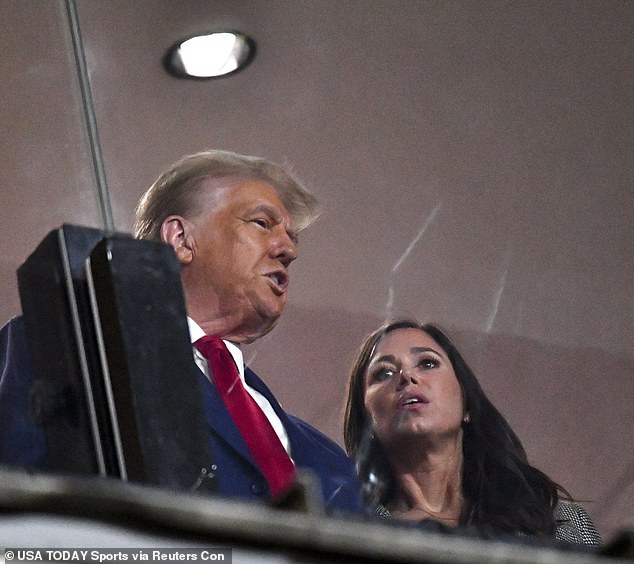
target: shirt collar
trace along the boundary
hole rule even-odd
[[[244,368],[244,363],[243,354],[239,345],[223,339],[223,341],[227,347],[228,350],[232,356],[238,368],[241,380],[245,383]],[[191,318],[187,317],[188,326],[190,335],[190,339],[192,344],[202,337],[206,335],[202,328]],[[198,350],[194,346],[194,354],[202,356]]]

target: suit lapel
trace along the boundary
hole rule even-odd
[[[268,400],[283,424],[290,442],[291,456],[298,468],[310,468],[318,477],[326,505],[340,492],[353,473],[353,468],[342,454],[335,453],[325,442],[320,443],[317,438],[309,433],[291,416],[286,413],[266,385],[248,367],[245,371],[245,379],[248,385],[260,392]]]
[[[241,435],[226,407],[215,387],[199,369],[200,382],[203,398],[204,416],[207,423],[218,436],[252,465],[256,468],[258,468]]]
[[[291,451],[290,455],[296,464],[301,463],[305,454],[304,449],[300,448],[310,443],[311,439],[305,435],[302,431],[283,409],[270,390],[262,380],[252,371],[248,368],[245,369],[245,379],[248,385],[252,387],[262,394],[267,399],[278,416],[283,425],[288,437]]]
[[[246,383],[264,396],[269,402],[281,421],[284,427],[287,428],[287,425],[294,425],[286,413],[282,408],[270,390],[262,380],[250,369],[246,366],[245,371],[245,379]]]
[[[218,393],[216,388],[199,369],[199,375],[202,380],[201,385],[203,392],[203,400],[205,420],[216,434],[255,468],[260,471],[232,418]],[[291,447],[291,455],[296,464],[306,465],[306,459],[312,459],[309,446],[313,441],[295,423],[282,408],[269,389],[255,373],[247,367],[245,371],[245,379],[248,385],[260,392],[269,402],[280,419],[287,433]]]

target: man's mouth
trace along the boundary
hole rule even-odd
[[[283,294],[287,290],[289,282],[289,278],[287,272],[280,270],[268,273],[265,276],[271,281],[274,291],[279,295]]]

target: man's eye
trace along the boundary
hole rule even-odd
[[[265,229],[267,229],[269,228],[269,224],[268,220],[259,218],[255,219],[253,219],[252,222],[261,227]]]

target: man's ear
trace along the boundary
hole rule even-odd
[[[174,215],[166,217],[161,226],[161,240],[174,248],[177,258],[182,265],[186,265],[190,263],[193,258],[192,237],[191,232],[192,228],[192,224],[182,217]]]

